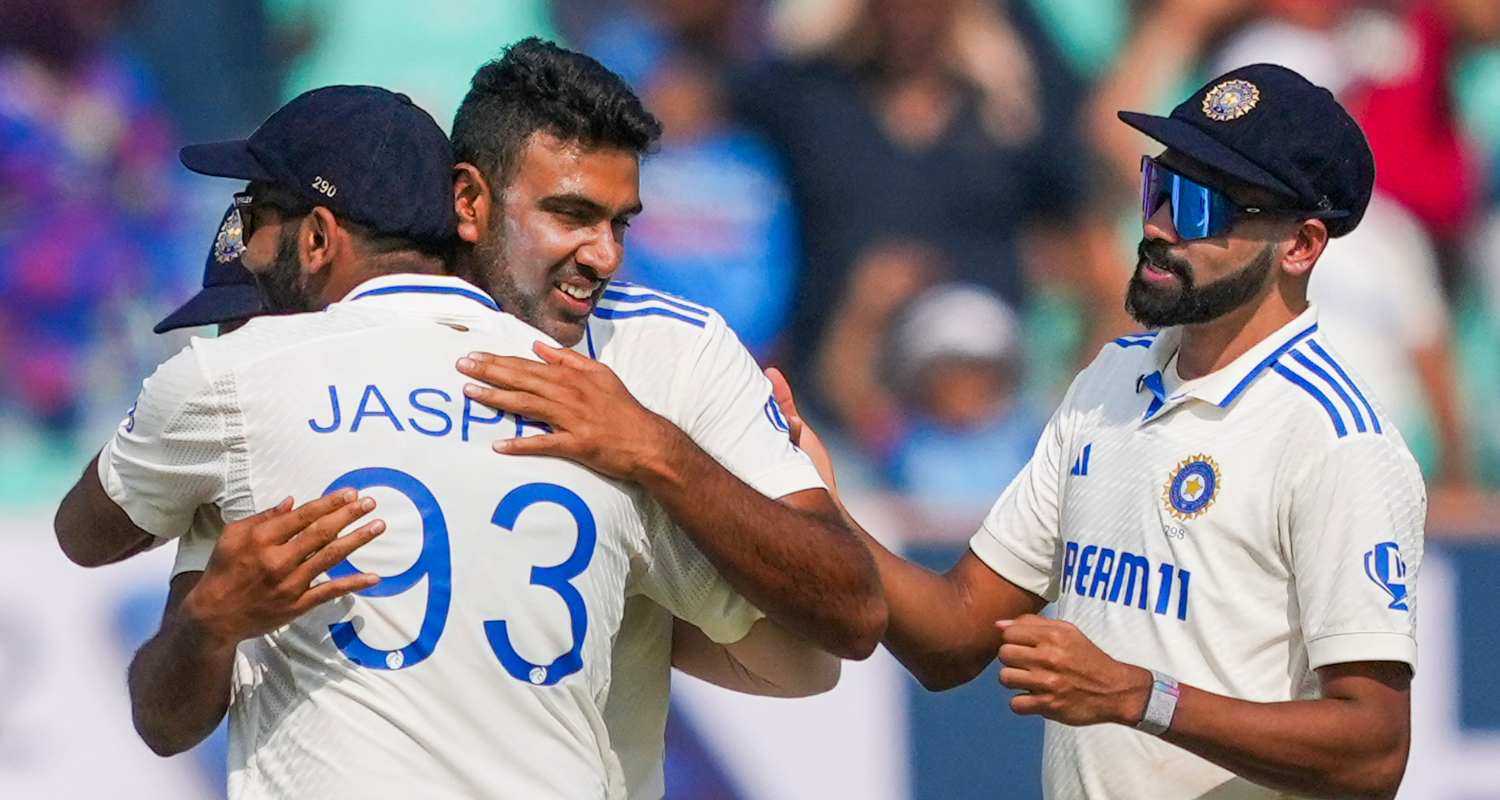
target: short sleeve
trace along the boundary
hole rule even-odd
[[[1064,412],[1060,407],[1046,426],[1028,462],[1007,487],[991,509],[970,543],[971,550],[1001,577],[1026,590],[1050,600],[1055,599],[1057,592],[1055,580],[1060,544],[1060,465],[1064,448],[1060,421]]]
[[[733,474],[767,497],[777,498],[803,490],[826,488],[810,459],[791,443],[786,416],[774,399],[770,381],[732,330],[716,314],[708,325],[700,345],[676,380],[671,401],[674,419],[694,441]]]
[[[1290,504],[1288,540],[1304,639],[1311,668],[1357,661],[1400,661],[1416,667],[1415,621],[1417,577],[1422,557],[1426,499],[1417,465],[1401,446],[1380,435],[1342,438],[1294,484]]]
[[[730,644],[744,638],[755,623],[764,617],[763,613],[735,591],[690,539],[672,522],[665,510],[653,500],[645,500],[649,543],[647,568],[638,582],[638,590],[677,617],[699,628],[717,644]]]
[[[135,404],[99,456],[99,478],[107,493],[127,514],[136,525],[159,538],[176,538],[186,532],[199,505],[213,503],[224,495],[229,467],[230,410],[222,392],[214,386],[198,363],[197,355],[190,346],[163,364],[145,381]]]
[[[195,512],[188,532],[177,539],[177,550],[172,572],[173,577],[184,573],[205,571],[213,551],[225,525],[217,507],[206,505],[198,508]]]

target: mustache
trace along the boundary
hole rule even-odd
[[[1190,267],[1186,260],[1173,256],[1168,250],[1169,244],[1160,240],[1141,239],[1137,249],[1138,257],[1140,264],[1149,264],[1157,268],[1171,273],[1185,281],[1191,280],[1191,272]]]

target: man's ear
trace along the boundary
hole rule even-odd
[[[298,253],[303,273],[313,275],[331,267],[341,248],[348,246],[347,235],[330,210],[319,205],[303,218],[298,234]]]
[[[1291,246],[1282,260],[1282,269],[1290,275],[1297,277],[1307,276],[1324,250],[1330,237],[1324,221],[1317,219],[1311,219],[1300,222],[1291,243]]]
[[[454,206],[457,219],[457,232],[461,240],[470,244],[476,244],[482,240],[487,232],[493,207],[496,201],[488,181],[481,170],[468,162],[459,162],[454,167],[453,194]]]

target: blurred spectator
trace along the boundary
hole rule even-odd
[[[819,375],[861,444],[881,465],[891,488],[930,508],[975,509],[989,503],[1029,459],[1045,419],[1019,397],[1022,360],[1019,322],[1013,310],[989,290],[970,284],[948,283],[923,291],[895,317],[896,303],[862,306],[864,318],[842,318],[827,340],[838,355],[825,352]],[[893,245],[880,249],[862,267],[855,282],[864,286],[909,287],[897,271],[927,269],[920,263],[931,255],[912,245]],[[865,331],[888,330],[882,338]],[[865,336],[869,347],[853,340]]]
[[[1443,248],[1452,248],[1477,218],[1483,196],[1483,168],[1473,144],[1462,130],[1450,86],[1454,68],[1467,43],[1500,37],[1500,4],[1490,0],[1420,0],[1411,4],[1395,40],[1381,49],[1391,58],[1401,59],[1389,72],[1350,92],[1350,109],[1365,131],[1377,159],[1377,187],[1413,211]]]
[[[947,285],[929,290],[914,301],[895,331],[893,381],[909,410],[909,424],[890,455],[887,470],[892,487],[928,507],[981,509],[991,502],[1029,460],[1046,419],[1022,400],[1019,392],[1021,359],[1018,321],[1013,311],[990,292],[973,286]]]
[[[1475,436],[1483,479],[1488,485],[1500,487],[1500,414],[1494,410],[1494,398],[1500,397],[1500,309],[1500,209],[1494,209],[1475,240],[1470,259],[1474,269],[1472,292],[1467,293],[1468,302],[1463,310],[1461,333],[1461,359],[1471,414],[1475,422]]]
[[[187,232],[180,213],[184,203],[172,134],[143,71],[114,45],[112,34],[121,3],[102,0],[4,0],[0,9],[0,157],[0,362],[7,378],[0,390],[0,405],[44,429],[50,447],[66,447],[90,400],[111,405],[128,392],[156,352],[136,352],[131,343],[135,321],[124,318],[134,308],[154,305],[166,291],[175,296],[186,290]]]
[[[769,64],[736,82],[735,102],[744,119],[767,132],[788,161],[806,255],[787,341],[794,384],[815,386],[806,369],[849,285],[848,278],[863,253],[883,239],[906,238],[932,243],[955,278],[984,285],[1014,305],[1025,304],[1029,282],[1023,249],[1048,250],[1051,263],[1068,265],[1069,225],[1081,196],[1088,161],[1072,135],[1071,109],[1078,90],[1069,68],[1054,51],[1024,3],[999,4],[988,0],[868,0],[840,39],[812,57]]]
[[[664,132],[659,151],[643,161],[640,192],[648,212],[638,217],[630,231],[622,277],[716,307],[755,355],[766,356],[784,329],[799,258],[790,192],[778,160],[765,139],[728,117],[723,76],[732,53],[752,51],[754,44],[739,46],[737,3],[649,0],[639,13],[631,10],[599,20],[586,49],[641,90],[647,106],[662,120]]]

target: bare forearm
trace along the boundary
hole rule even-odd
[[[1171,726],[1164,739],[1256,783],[1313,797],[1362,797],[1381,798],[1393,796],[1406,766],[1407,736],[1365,704],[1355,700],[1330,698],[1274,703],[1258,703],[1230,698],[1184,686]]]
[[[871,555],[842,523],[765,497],[737,478],[684,436],[676,436],[661,466],[642,479],[642,485],[666,510],[733,587],[777,623],[842,658],[865,658],[873,651],[885,626],[885,607]]]
[[[941,691],[973,681],[995,657],[999,637],[993,624],[997,619],[1013,618],[1039,609],[1044,601],[1009,584],[992,572],[979,580],[991,580],[983,602],[976,599],[971,580],[977,559],[969,555],[948,574],[939,574],[904,559],[884,547],[850,519],[850,523],[874,556],[884,590],[889,616],[883,644],[928,690]]]
[[[68,559],[81,566],[92,567],[113,563],[148,549],[154,540],[150,535],[136,527],[123,510],[108,497],[99,481],[97,455],[88,465],[79,479],[63,499],[54,518],[54,529],[60,547]]]
[[[673,621],[673,666],[690,675],[736,692],[760,696],[788,698],[806,697],[829,691],[837,684],[841,669],[840,659],[767,619],[758,622],[742,640],[726,645],[717,644],[699,629],[680,620]]]
[[[200,626],[178,613],[169,613],[160,631],[138,651],[130,666],[128,680],[133,719],[137,732],[157,755],[168,756],[190,749],[208,736],[222,719],[229,705],[235,647],[211,636]]]

